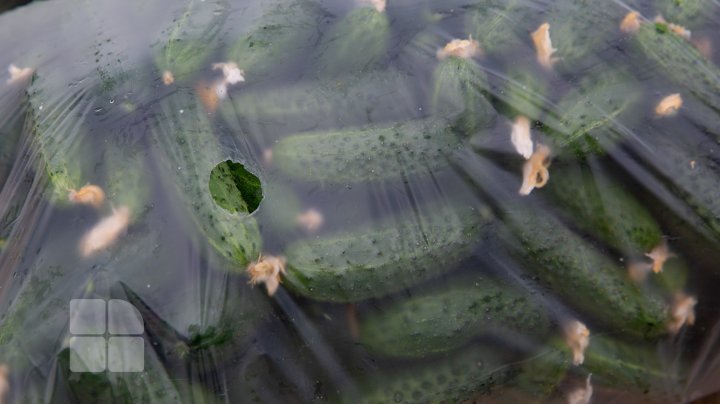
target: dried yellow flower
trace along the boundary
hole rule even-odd
[[[511,135],[511,141],[517,152],[526,159],[528,159],[532,156],[533,150],[533,143],[530,130],[530,121],[525,116],[518,116],[512,126]]]
[[[589,344],[590,333],[588,328],[582,323],[576,320],[569,323],[565,326],[565,341],[568,347],[571,349],[573,357],[573,364],[577,366],[582,364],[584,361],[584,354]]]
[[[162,73],[162,80],[164,84],[164,85],[168,86],[174,83],[174,76],[172,72],[167,70]]]
[[[533,189],[538,188],[543,188],[549,179],[549,168],[551,161],[550,157],[551,151],[549,147],[541,144],[538,144],[534,152],[526,162],[523,167],[523,182],[519,191],[519,194],[525,196],[530,194]]]
[[[84,204],[89,205],[95,208],[99,208],[105,200],[105,194],[102,188],[96,185],[88,184],[77,190],[70,190],[68,196],[69,201],[79,204]]]
[[[649,258],[653,260],[652,269],[654,273],[658,273],[662,272],[664,264],[668,259],[676,256],[669,249],[667,242],[663,241],[663,242],[654,248],[648,253],[644,254]]]
[[[558,59],[553,56],[557,49],[553,48],[550,36],[550,23],[544,23],[539,26],[537,30],[532,33],[531,37],[535,47],[539,64],[544,67],[550,69]]]
[[[698,301],[695,297],[687,295],[683,293],[678,293],[675,297],[669,311],[669,318],[667,326],[668,330],[671,334],[676,334],[684,325],[693,325],[695,321],[695,313],[694,308]]]
[[[678,110],[682,107],[683,101],[682,97],[679,93],[675,93],[667,96],[662,99],[655,108],[655,112],[657,116],[664,117],[672,116],[676,114]]]
[[[277,290],[281,281],[281,274],[285,274],[286,258],[279,256],[277,257],[269,255],[261,255],[257,261],[253,262],[248,266],[247,271],[250,277],[249,284],[254,285],[261,283],[265,284],[269,296],[273,296]]]
[[[82,239],[80,243],[80,251],[83,257],[87,257],[95,253],[112,245],[125,231],[129,225],[131,213],[128,207],[124,206],[113,210],[111,215],[100,220]]]
[[[297,224],[307,231],[312,233],[316,231],[323,223],[323,218],[322,214],[318,211],[312,208],[297,216],[296,220]]]
[[[628,33],[634,33],[638,31],[640,27],[641,22],[639,13],[635,11],[631,11],[622,19],[620,26],[621,31]]]
[[[482,55],[482,51],[479,42],[475,40],[474,41],[470,35],[469,39],[454,39],[449,42],[441,49],[437,51],[436,55],[439,60],[442,60],[448,57],[458,57],[468,59]]]

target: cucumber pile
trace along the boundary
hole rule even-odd
[[[0,15],[0,39],[41,21],[51,25],[43,39],[63,38],[67,56],[51,45],[26,50],[4,49],[12,63],[0,88],[0,402],[392,402],[687,402],[709,393],[700,375],[716,344],[705,339],[714,326],[705,305],[713,304],[720,239],[720,67],[712,49],[720,8],[714,1],[468,0],[276,0],[269,2],[214,0],[91,2],[69,0],[67,9],[46,1]],[[73,299],[125,300],[142,319],[142,370],[110,370],[131,361],[131,354],[107,361],[106,371],[86,372],[98,357],[82,356],[68,310]],[[129,30],[126,16],[141,18]]]

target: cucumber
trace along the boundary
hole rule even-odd
[[[221,31],[228,13],[224,9],[226,5],[224,0],[213,0],[212,3],[207,3],[203,0],[188,0],[187,5],[180,17],[174,20],[174,24],[162,32],[164,36],[155,46],[155,64],[162,75],[166,85],[171,84],[174,79],[186,81],[192,75],[206,66],[209,56],[220,47]],[[173,79],[169,79],[165,72],[170,72]]]
[[[561,99],[556,109],[543,117],[543,122],[546,126],[545,134],[553,140],[557,147],[580,157],[590,154],[602,154],[623,138],[628,127],[633,125],[639,114],[636,109],[639,105],[640,92],[636,80],[623,71],[611,70],[585,76],[581,81],[577,89],[572,90]]]
[[[698,50],[694,48],[692,44],[682,37],[669,31],[666,24],[659,23],[644,23],[635,35],[635,42],[639,50],[664,73],[666,77],[705,104],[716,111],[720,111],[720,69],[702,56]]]
[[[528,15],[524,12],[531,9],[517,0],[512,0],[504,2],[481,2],[465,13],[465,31],[471,33],[472,37],[480,42],[482,50],[487,54],[501,54],[514,51],[527,46],[523,37],[519,35],[518,28],[526,25]]]
[[[511,332],[531,337],[540,337],[548,332],[550,325],[549,319],[538,304],[510,285],[495,280],[480,278],[469,278],[416,294],[406,299],[391,303],[363,317],[360,324],[360,342],[370,350],[389,356],[402,357],[424,356],[449,351],[464,345],[473,338],[487,334],[501,334]]]
[[[225,161],[229,158],[223,151],[201,106],[190,91],[182,89],[165,98],[161,104],[152,126],[152,137],[167,180],[184,206],[187,213],[217,252],[230,261],[234,270],[242,271],[248,263],[259,256],[261,249],[261,240],[258,227],[254,218],[245,211],[230,212],[214,202],[209,189],[210,173],[217,164]]]
[[[257,127],[264,129],[263,137],[275,136],[279,133],[295,133],[303,131],[334,128],[384,122],[392,122],[406,119],[410,116],[418,116],[420,94],[416,91],[416,79],[412,76],[393,69],[349,75],[345,77],[302,82],[259,91],[245,90],[232,93],[230,98],[222,103],[220,110],[225,122],[233,129],[240,130],[247,126],[253,129]]]
[[[304,133],[290,136],[278,141],[273,149],[273,160],[279,170],[288,177],[302,180],[335,183],[350,183],[380,180],[394,180],[410,176],[430,174],[441,168],[447,166],[452,154],[461,147],[461,139],[453,130],[450,122],[440,118],[429,118],[386,125],[373,125],[364,127],[334,131]]]
[[[323,42],[319,46],[322,50],[322,54],[318,57],[317,74],[321,77],[343,75],[372,70],[384,57],[390,41],[391,30],[389,16],[383,11],[379,11],[372,7],[360,7],[351,11],[332,26],[328,32],[324,34]]]
[[[360,399],[356,397],[342,401],[371,403],[404,403],[459,402],[490,393],[514,375],[514,369],[510,366],[506,366],[498,350],[491,347],[478,346],[468,348],[430,362],[406,367],[404,369],[380,374],[372,380],[365,383],[361,388]]]
[[[552,3],[547,22],[550,24],[550,36],[553,47],[557,49],[555,55],[558,59],[557,67],[560,71],[572,74],[603,62],[603,53],[609,50],[613,50],[613,43],[623,34],[618,28],[619,23],[627,12],[627,9],[618,4],[612,3],[603,3],[590,0],[559,0]]]
[[[390,219],[364,232],[360,231],[295,242],[286,248],[287,270],[284,285],[294,292],[314,299],[341,302],[352,302],[385,295],[402,290],[450,270],[461,260],[471,253],[485,233],[489,230],[490,214],[488,208],[458,208],[451,206],[427,206],[418,216],[408,215]]]
[[[130,212],[131,221],[136,221],[150,209],[151,189],[149,170],[147,163],[147,153],[138,148],[122,147],[112,143],[105,152],[106,168],[106,191],[108,200],[112,208],[127,207]]]
[[[644,206],[620,184],[611,179],[590,171],[588,167],[556,167],[553,171],[553,180],[548,186],[550,194],[565,218],[582,231],[590,234],[630,258],[639,258],[661,244],[663,233],[656,221]]]
[[[528,274],[537,278],[540,283],[549,288],[571,306],[580,312],[598,319],[613,329],[631,335],[650,339],[656,338],[665,333],[667,316],[665,303],[655,295],[643,293],[627,276],[625,270],[616,262],[610,259],[563,225],[556,219],[550,216],[537,214],[530,207],[522,206],[507,210],[505,220],[513,235],[505,234],[512,252],[528,264],[523,266]]]
[[[669,363],[664,363],[658,351],[647,346],[624,342],[602,335],[592,335],[585,353],[585,360],[581,366],[572,366],[572,353],[562,340],[553,340],[534,357],[524,363],[518,376],[511,384],[524,391],[531,393],[538,398],[545,398],[556,389],[563,378],[567,373],[592,374],[592,387],[619,389],[628,392],[641,393],[651,398],[667,400],[671,397],[679,398],[683,388],[683,369],[677,370]]]
[[[547,99],[548,93],[548,84],[542,73],[536,70],[511,68],[503,82],[501,88],[493,92],[493,97],[499,101],[498,111],[512,119],[518,116],[524,116],[533,121],[537,121],[541,119],[546,110],[552,113],[554,105]]]
[[[699,27],[705,22],[709,20],[714,16],[717,16],[717,4],[712,0],[655,0],[655,10],[669,22],[682,25],[688,28],[695,28]]]
[[[449,117],[458,116],[453,119],[453,127],[462,134],[469,135],[475,134],[478,130],[493,125],[497,113],[481,91],[487,87],[487,78],[485,72],[473,60],[452,56],[439,62],[433,73],[433,83],[432,102],[433,112],[436,116]]]
[[[242,35],[228,48],[227,57],[245,71],[247,82],[253,82],[289,69],[296,69],[295,59],[309,52],[318,39],[319,35],[318,27],[325,16],[325,12],[313,0],[296,0],[289,2],[281,2],[272,8],[259,19],[258,26],[248,33]]]

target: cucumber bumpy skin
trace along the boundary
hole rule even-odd
[[[226,10],[217,11],[227,6],[224,0],[215,0],[213,5],[196,0],[189,0],[188,4],[181,17],[177,19],[173,25],[166,30],[167,38],[160,41],[155,52],[155,63],[161,74],[165,72],[170,72],[173,79],[168,84],[175,80],[182,80],[203,68],[209,57],[220,45],[221,30],[228,14]]]
[[[553,199],[566,217],[582,231],[590,234],[616,250],[624,253],[631,258],[639,258],[661,244],[663,233],[656,221],[644,206],[630,193],[610,178],[601,178],[591,172],[585,167],[557,167],[553,172],[553,179],[547,187]]]
[[[481,346],[467,348],[431,362],[412,366],[392,373],[384,373],[362,386],[361,399],[353,398],[349,402],[376,403],[412,403],[459,402],[489,393],[514,375],[515,368],[505,365],[496,349]]]
[[[212,198],[209,187],[210,175],[215,165],[228,159],[222,150],[205,112],[192,93],[188,90],[180,90],[162,101],[152,128],[154,141],[159,148],[158,153],[171,183],[177,190],[178,196],[197,225],[220,255],[231,261],[235,270],[242,271],[250,261],[257,258],[261,250],[261,238],[256,220],[246,212],[231,212],[220,207]]]
[[[283,284],[293,291],[316,300],[351,302],[378,297],[402,290],[450,270],[473,250],[490,227],[491,213],[486,207],[472,208],[457,208],[451,205],[444,207],[427,207],[417,216],[409,215],[388,220],[363,233],[349,233],[295,242],[286,249],[287,273]]]
[[[370,350],[390,356],[405,357],[424,356],[447,351],[460,347],[476,337],[487,334],[511,332],[533,337],[543,336],[549,331],[550,321],[540,306],[511,285],[489,279],[467,279],[427,291],[388,305],[363,317],[360,323],[360,342]]]
[[[526,263],[524,267],[528,274],[536,276],[542,284],[549,288],[572,307],[581,312],[594,317],[616,330],[632,335],[650,339],[658,337],[665,333],[667,316],[665,304],[655,295],[642,293],[627,276],[623,268],[597,250],[554,218],[534,212],[528,207],[515,207],[506,212],[506,222],[513,234],[504,234],[512,251]]]
[[[517,28],[522,26],[526,21],[522,20],[527,17],[525,10],[532,10],[519,0],[497,1],[496,4],[486,4],[491,2],[480,2],[465,14],[465,31],[471,33],[473,38],[479,41],[483,52],[490,54],[498,54],[519,49],[525,46]]]
[[[496,111],[481,91],[488,87],[486,74],[474,60],[451,56],[439,62],[433,72],[433,91],[431,97],[434,116],[453,117],[453,128],[464,135],[472,135],[479,130],[492,125],[495,121]]]
[[[295,67],[294,59],[309,51],[311,46],[316,43],[319,34],[318,27],[325,13],[313,0],[297,0],[286,4],[282,2],[274,7],[261,17],[257,28],[248,33],[241,36],[228,50],[227,57],[230,61],[237,63],[240,68],[244,70],[248,82],[254,82],[259,78],[263,78]]]
[[[337,183],[351,183],[378,180],[393,180],[414,175],[431,173],[447,165],[452,153],[461,147],[461,140],[446,119],[429,118],[388,125],[371,126],[360,128],[335,131],[297,134],[278,141],[273,149],[273,161],[282,173],[296,179]]]
[[[663,16],[669,22],[682,25],[687,27],[693,29],[701,25],[706,21],[711,20],[712,16],[717,16],[717,3],[712,0],[655,0],[655,8],[658,14]]]
[[[361,7],[351,11],[335,24],[331,28],[324,36],[324,41],[318,46],[324,50],[318,61],[317,74],[322,77],[329,75],[344,75],[349,73],[372,70],[386,53],[390,40],[391,31],[389,18],[384,11],[379,11],[372,7]]]
[[[275,134],[277,125],[281,131],[296,133],[301,131],[361,125],[370,123],[393,122],[407,119],[417,113],[420,106],[416,100],[422,97],[414,89],[416,85],[414,77],[393,69],[349,75],[345,77],[302,82],[259,91],[253,91],[249,89],[231,93],[231,97],[221,104],[220,110],[223,118],[234,130],[242,129],[242,124],[266,126],[269,122],[268,135]]]
[[[668,79],[692,94],[705,104],[717,111],[720,111],[720,69],[702,56],[698,50],[684,38],[668,30],[665,24],[643,23],[635,35],[635,42],[646,57],[660,67]]]
[[[609,71],[589,76],[582,80],[579,86],[561,99],[555,111],[545,115],[542,119],[547,128],[544,132],[552,139],[559,149],[566,149],[580,158],[590,154],[601,154],[623,138],[622,133],[625,126],[631,126],[632,120],[640,115],[633,108],[639,105],[639,92],[635,79],[621,71]]]

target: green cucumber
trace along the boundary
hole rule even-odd
[[[390,41],[390,19],[384,11],[379,11],[372,7],[360,7],[351,11],[340,20],[334,24],[324,36],[323,42],[319,46],[323,52],[318,61],[317,74],[321,77],[329,75],[335,76],[349,74],[356,72],[372,70],[385,55]]]
[[[655,8],[658,14],[663,16],[669,22],[682,25],[688,28],[695,28],[700,26],[706,21],[710,20],[713,15],[717,16],[717,3],[712,0],[654,0]]]
[[[688,41],[682,37],[669,31],[666,25],[661,23],[643,23],[635,36],[635,42],[644,55],[664,72],[667,78],[694,96],[700,101],[716,111],[720,111],[720,69],[702,56],[698,50]]]
[[[333,128],[402,120],[417,114],[420,106],[417,100],[422,97],[414,89],[416,85],[414,77],[393,69],[379,70],[338,78],[307,81],[259,91],[245,90],[232,93],[231,97],[221,104],[220,110],[225,122],[234,129],[241,130],[245,124],[253,128],[259,126],[266,129],[267,135],[275,135],[279,132],[292,133],[323,128]]]
[[[209,57],[220,45],[221,30],[227,15],[227,10],[218,11],[226,6],[224,0],[213,0],[212,4],[207,3],[203,0],[188,0],[187,6],[181,16],[174,20],[174,24],[162,33],[166,36],[156,44],[155,63],[160,73],[170,72],[176,80],[186,80],[191,75],[205,67]]]
[[[426,207],[416,216],[407,214],[401,217],[389,219],[368,230],[298,241],[290,245],[286,250],[287,264],[287,273],[283,284],[294,292],[314,299],[341,302],[352,302],[385,295],[402,290],[450,270],[473,250],[488,229],[491,218],[488,208],[457,208],[452,206],[442,207]]]
[[[669,363],[663,363],[657,350],[641,345],[627,343],[604,336],[592,334],[590,338],[590,342],[584,354],[584,362],[577,367],[572,364],[572,353],[562,340],[553,340],[535,356],[522,364],[520,374],[511,384],[524,391],[529,392],[539,398],[546,397],[554,391],[567,373],[592,374],[591,382],[594,387],[618,389],[629,392],[640,392],[650,397],[668,399],[681,393],[683,384],[682,369],[679,374]]]
[[[471,135],[483,128],[493,124],[497,112],[485,97],[482,91],[487,87],[487,78],[485,73],[474,60],[451,56],[439,62],[433,73],[433,83],[432,102],[433,112],[436,116],[453,117],[453,127],[462,134]]]
[[[507,52],[512,52],[523,47],[527,47],[525,38],[520,36],[517,29],[525,24],[527,20],[525,10],[531,9],[517,0],[512,0],[504,2],[494,2],[497,4],[485,4],[493,2],[480,2],[465,14],[465,31],[471,33],[473,38],[480,42],[482,51],[488,54],[501,54]]]
[[[416,294],[400,301],[391,303],[363,317],[360,323],[360,341],[368,350],[390,356],[405,357],[424,356],[448,351],[466,344],[472,339],[481,335],[511,332],[532,337],[542,336],[549,331],[550,321],[539,305],[512,286],[495,280],[480,278],[471,278],[453,282],[449,285]]]
[[[493,97],[500,102],[499,111],[511,119],[521,115],[533,121],[539,121],[546,110],[550,110],[554,107],[547,98],[548,94],[548,85],[547,81],[540,72],[527,69],[511,69],[504,78],[502,87],[496,91],[493,91]]]
[[[618,4],[601,2],[590,0],[560,0],[553,1],[547,22],[550,24],[550,37],[553,47],[557,49],[554,56],[558,58],[557,67],[560,71],[571,73],[583,70],[602,62],[602,52],[614,49],[612,44],[623,34],[618,27],[628,10]]]
[[[556,108],[543,116],[543,123],[547,126],[545,133],[558,147],[581,157],[594,153],[600,154],[610,148],[617,142],[623,139],[623,134],[627,127],[632,125],[639,115],[636,109],[639,105],[639,90],[636,79],[622,71],[611,70],[586,76],[576,89],[572,90],[562,98]]]
[[[127,207],[130,212],[131,221],[138,220],[149,208],[151,185],[149,179],[149,168],[147,164],[147,154],[136,148],[125,148],[112,144],[106,151],[105,155],[106,165],[106,196],[112,208]]]
[[[592,172],[586,167],[554,167],[552,174],[553,178],[547,188],[563,214],[572,224],[586,233],[590,234],[630,258],[639,258],[661,244],[663,233],[656,221],[644,206],[620,184],[605,176]]]
[[[254,218],[245,211],[232,212],[223,208],[214,201],[209,188],[210,174],[216,165],[228,159],[220,144],[202,107],[189,90],[180,90],[163,100],[152,127],[152,135],[164,169],[164,173],[189,215],[206,238],[208,243],[222,256],[231,261],[235,270],[242,271],[248,263],[259,256],[261,249],[261,240],[258,227]]]
[[[542,284],[564,299],[567,304],[584,314],[594,317],[616,330],[632,335],[647,338],[655,338],[665,333],[667,316],[665,304],[660,298],[652,294],[645,294],[627,277],[626,272],[622,266],[604,255],[594,247],[566,227],[556,219],[546,214],[540,214],[527,206],[516,206],[506,212],[506,222],[513,235],[505,234],[509,242],[511,250],[525,262],[524,269]]]
[[[273,150],[273,162],[281,172],[289,177],[297,179],[335,183],[351,183],[378,180],[393,180],[415,175],[429,174],[448,165],[448,161],[453,153],[461,147],[461,138],[453,131],[451,123],[443,119],[430,118],[387,125],[375,125],[359,128],[325,132],[304,133],[287,137],[277,142]]]
[[[309,52],[318,39],[318,27],[325,13],[313,0],[295,0],[290,2],[280,2],[261,17],[256,28],[240,37],[228,50],[227,57],[230,61],[237,63],[239,67],[245,71],[247,82],[253,82],[264,77],[273,75],[277,72],[296,68],[294,60]]]
[[[478,346],[461,350],[439,359],[429,362],[405,367],[404,369],[380,374],[373,379],[364,383],[361,387],[360,398],[354,397],[347,401],[353,402],[374,403],[410,403],[459,402],[490,393],[514,375],[514,367],[506,365],[498,351],[490,347]]]

